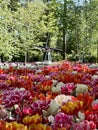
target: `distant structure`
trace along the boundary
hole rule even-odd
[[[52,50],[59,51],[63,51],[61,49],[57,48],[53,48],[49,46],[50,40],[50,35],[51,34],[47,33],[47,40],[46,44],[43,44],[43,46],[35,46],[34,44],[34,47],[40,48],[43,52],[44,53],[43,56],[43,63],[46,64],[51,64],[52,62],[51,52]]]

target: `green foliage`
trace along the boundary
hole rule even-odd
[[[70,59],[75,61],[80,60],[84,57],[85,61],[89,62],[93,61],[94,63],[98,58],[98,49],[96,48],[98,43],[98,7],[98,2],[95,0],[87,2],[88,1],[84,0],[84,4],[80,5],[78,0],[77,1],[78,4],[75,4],[74,0],[49,0],[51,1],[43,0],[25,0],[25,4],[19,2],[18,0],[0,0],[0,54],[2,61],[29,61],[42,60],[42,57],[43,53],[39,49],[35,49],[32,45],[37,45],[37,46],[45,44],[47,39],[46,34],[48,31],[50,34],[50,46],[56,48],[56,47],[61,48],[64,50],[64,45],[66,42],[66,50],[65,48],[66,54],[66,58]],[[53,61],[61,60],[63,55],[58,52],[52,51]],[[65,5],[66,8],[64,8],[64,3]]]

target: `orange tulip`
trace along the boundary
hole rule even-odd
[[[0,120],[0,130],[6,130],[6,122],[2,120]]]
[[[6,129],[4,130],[28,130],[27,126],[25,126],[22,124],[16,122],[12,122],[10,123],[6,123]]]
[[[66,103],[65,105],[61,106],[61,109],[65,114],[74,115],[77,113],[79,112],[77,111],[80,111],[83,107],[83,102],[78,100],[77,100],[73,102],[71,101]]]
[[[38,124],[33,124],[29,126],[29,130],[52,130],[52,128],[46,125],[40,123]]]
[[[38,114],[31,116],[27,116],[23,119],[23,123],[28,126],[32,124],[37,124],[42,122],[42,117]]]

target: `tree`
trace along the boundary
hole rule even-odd
[[[3,3],[3,1],[1,2],[0,11],[0,47],[1,45],[0,50],[0,55],[3,61],[6,60],[11,61],[13,57],[15,50],[15,49],[12,44],[14,41],[13,34],[11,32],[12,28],[10,28],[11,26],[9,25],[12,25],[12,15],[10,11],[7,6],[9,2],[10,1],[6,1],[6,3]]]
[[[18,35],[19,33],[18,38],[20,42],[19,44],[21,49],[21,54],[24,55],[25,61],[26,63],[27,59],[27,53],[30,53],[33,47],[33,44],[41,44],[40,37],[44,34],[46,29],[44,19],[43,21],[44,17],[43,15],[44,13],[45,6],[43,2],[40,2],[37,0],[33,2],[27,2],[26,5],[19,8],[17,10],[14,14],[16,24],[15,27],[15,31],[16,29],[18,33]]]

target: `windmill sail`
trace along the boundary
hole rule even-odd
[[[43,55],[43,62],[46,62],[48,64],[49,63],[50,65],[52,61],[51,52],[52,50],[57,51],[61,51],[62,53],[62,50],[58,48],[53,48],[49,46],[50,40],[50,35],[51,34],[47,33],[47,40],[46,44],[43,44],[43,46],[39,46],[33,45],[34,48],[38,48],[42,50],[44,54]]]

